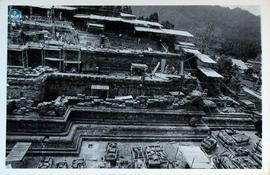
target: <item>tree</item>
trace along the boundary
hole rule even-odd
[[[238,57],[244,57],[245,62],[248,59],[253,59],[261,52],[260,43],[259,41],[242,38],[238,37],[240,38],[228,39],[226,39],[222,44],[222,49],[224,53],[232,55]]]
[[[233,90],[236,94],[240,92],[241,86],[242,86],[238,76],[237,75],[238,70],[239,72],[239,68],[233,64],[231,59],[222,55],[217,62],[217,70],[224,78],[225,79],[220,82],[224,82],[220,84],[220,85],[230,89]]]
[[[153,12],[155,13],[151,13],[149,16],[148,20],[154,22],[159,22],[159,17],[157,12]]]
[[[200,51],[204,53],[208,53],[210,49],[211,45],[213,45],[213,42],[217,40],[221,40],[220,35],[221,37],[221,30],[219,28],[215,27],[215,25],[211,23],[209,23],[204,26],[205,27],[200,28],[199,27],[195,33],[197,40],[197,44],[200,48]]]
[[[174,24],[170,23],[171,22],[167,20],[160,23],[162,24],[164,28],[171,29],[175,28],[174,27]]]
[[[224,76],[225,80],[226,85],[228,83],[229,83],[232,77],[235,73],[233,69],[233,64],[231,59],[222,55],[217,62],[217,71]]]
[[[123,13],[132,14],[132,10],[130,6],[124,6],[123,5],[122,10]]]
[[[122,10],[122,6],[115,6],[115,11],[117,12],[121,12]]]
[[[121,12],[119,13],[123,12],[122,13],[132,14],[132,10],[130,6],[109,6],[107,7],[112,7],[113,9],[112,10],[116,12]]]

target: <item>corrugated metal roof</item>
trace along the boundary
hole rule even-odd
[[[73,16],[76,18],[80,18],[96,20],[112,21],[117,22],[123,22],[137,25],[150,26],[162,27],[162,25],[158,23],[154,22],[147,21],[134,19],[124,19],[120,17],[114,17],[106,16],[96,15],[90,14],[92,15],[81,14],[77,14]]]
[[[55,51],[59,51],[63,48],[60,46],[61,47],[58,46],[46,46],[42,49],[47,50]]]
[[[81,47],[78,45],[69,44],[65,44],[63,47],[63,50],[74,51],[80,51]]]
[[[169,94],[173,96],[183,96],[185,94],[180,91],[170,91]]]
[[[133,63],[131,65],[132,68],[147,69],[149,67],[145,64],[141,64]]]
[[[201,54],[201,52],[195,49],[182,48],[184,52],[189,53],[196,54],[194,55],[198,54]]]
[[[249,100],[239,100],[242,102],[247,105],[254,105],[254,103]]]
[[[81,61],[76,61],[64,60],[64,63],[71,64],[81,64]]]
[[[175,30],[169,29],[161,29],[163,28],[159,29],[154,28],[142,27],[136,26],[135,29],[137,31],[143,32],[158,33],[164,34],[175,35],[190,37],[193,37],[193,35],[186,31]]]
[[[175,30],[171,29],[161,29],[164,31],[169,34],[178,35],[189,37],[193,37],[194,36],[190,33],[186,31]]]
[[[8,46],[8,50],[19,51],[23,51],[29,48],[26,46],[21,45],[9,44]]]
[[[129,96],[116,96],[115,99],[120,100],[132,100],[133,98],[133,96],[131,95],[127,95]]]
[[[30,142],[17,142],[15,146],[12,149],[6,158],[7,163],[8,162],[17,161],[21,161],[24,157],[29,148],[30,148],[31,144]]]
[[[196,46],[192,43],[186,42],[177,41],[179,42],[176,42],[182,46]]]
[[[193,44],[192,43],[188,43],[189,45],[184,45],[184,47],[182,47],[183,51],[185,52],[194,54],[199,60],[205,63],[216,64],[216,61],[215,61],[208,56],[210,55],[203,54],[195,48],[187,48],[191,46],[193,46],[189,44]]]
[[[223,76],[218,73],[214,70],[213,69],[204,67],[198,66],[198,69],[204,74],[208,77],[223,78]]]
[[[240,105],[237,101],[228,96],[219,96],[219,99],[223,100],[227,100],[231,101],[236,104],[239,105]]]
[[[261,61],[249,60],[246,62],[253,64],[257,64],[261,65]]]
[[[104,25],[102,24],[91,23],[87,23],[87,26],[96,27],[100,28],[104,28]]]
[[[31,31],[25,32],[24,31],[25,35],[30,36],[42,34],[49,34],[49,31],[45,30],[41,30],[43,31]]]
[[[261,95],[260,95],[256,92],[246,87],[241,88],[245,91],[243,92],[245,92],[255,97],[256,97],[256,98],[261,100],[262,96],[261,98]]]
[[[63,61],[65,59],[58,58],[48,57],[43,58],[46,60],[53,61]]]
[[[69,10],[76,10],[77,8],[76,7],[62,6],[54,6],[54,9]],[[44,9],[51,9],[53,5],[44,5],[40,6],[36,5],[31,5],[32,7],[36,7]]]
[[[249,68],[247,66],[242,60],[231,58],[233,65],[237,65],[241,70],[246,70]]]
[[[134,19],[134,24],[140,24],[146,26],[153,26],[158,27],[162,27],[164,26],[156,22],[147,21],[143,20],[140,20],[136,19],[135,21]],[[131,19],[130,21],[132,21]]]
[[[136,16],[131,14],[124,13],[120,13],[121,18],[122,17],[135,18],[136,18]]]
[[[114,21],[121,21],[121,18],[117,17],[112,17],[106,16],[96,15],[90,14],[92,15],[82,14],[77,14],[73,16],[76,18],[83,18],[88,19],[99,20]]]
[[[109,86],[105,85],[91,85],[91,89],[94,90],[109,90]]]
[[[179,149],[183,155],[187,163],[190,167],[190,168],[195,169],[209,169],[213,167],[213,165],[209,160],[202,150],[197,146],[193,146],[189,145],[191,146],[179,146]]]
[[[203,54],[199,53],[201,54],[196,54],[197,58],[203,62],[205,63],[209,63],[216,64],[216,61],[215,61],[208,56],[208,55]]]

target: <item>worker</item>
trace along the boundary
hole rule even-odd
[[[50,22],[51,18],[51,14],[50,10],[47,10],[47,18]]]
[[[138,38],[138,44],[140,44],[141,40],[141,38]]]
[[[171,74],[175,74],[175,72],[176,70],[174,66],[171,66]]]
[[[49,37],[47,32],[46,34],[45,32],[44,36],[44,40],[47,41]]]
[[[62,18],[62,12],[60,12],[59,15],[59,19],[61,22]]]
[[[22,44],[25,45],[25,34],[23,30],[20,31],[20,35],[22,42]]]
[[[191,117],[190,122],[189,120],[189,125],[193,127],[196,127],[196,123],[197,125],[200,120],[198,117]]]
[[[164,73],[168,73],[169,71],[169,67],[168,63],[165,67]]]
[[[142,83],[144,83],[146,74],[145,73],[143,70],[141,78]],[[152,75],[152,74],[151,73],[151,75]],[[151,76],[151,78],[152,78],[152,77]]]
[[[101,35],[100,38],[100,47],[103,48],[104,47],[105,39],[105,35]]]
[[[54,6],[52,6],[52,10],[49,12],[51,12],[51,16],[50,14],[52,22],[54,22],[55,18],[54,20],[55,16],[54,9],[53,11]]]
[[[79,34],[75,29],[75,35],[77,43],[78,45],[79,43]]]
[[[60,38],[60,36],[59,32],[56,32],[56,39],[59,40]]]

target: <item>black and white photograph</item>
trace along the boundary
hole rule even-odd
[[[262,169],[263,131],[262,106],[262,61],[261,6],[257,5],[108,5],[66,5],[44,4],[8,5],[6,30],[7,44],[1,46],[6,49],[7,57],[1,59],[6,59],[6,79],[2,89],[6,89],[5,105],[6,112],[2,114],[6,124],[5,133],[4,161],[6,169]]]

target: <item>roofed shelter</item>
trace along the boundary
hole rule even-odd
[[[101,98],[105,99],[109,97],[109,86],[107,85],[91,85],[91,96],[99,96]]]
[[[195,48],[185,47],[181,48],[183,49],[184,53],[190,54],[196,57],[196,58],[203,63],[212,64],[216,64],[216,61],[212,60],[214,59],[211,59],[209,55],[203,54],[198,50]]]
[[[231,58],[233,65],[236,65],[239,69],[243,71],[248,69],[248,67],[242,60],[238,59]]]
[[[193,37],[193,35],[186,31],[175,30],[171,29],[157,28],[151,28],[147,27],[135,26],[135,31],[138,32],[156,33],[160,34],[173,35],[182,36],[189,37]]]
[[[182,51],[185,55],[185,60],[182,60],[181,65],[181,69],[183,73],[184,65],[183,61],[184,63],[185,61],[187,65],[189,65],[191,70],[193,70],[197,69],[198,66],[203,67],[213,67],[210,65],[216,64],[217,62],[211,58],[209,57],[211,56],[202,53],[197,49],[193,43],[182,42],[178,41],[176,45],[176,48],[178,48],[182,50]]]
[[[211,64],[216,64],[217,62],[212,59],[211,59],[208,55],[204,54],[199,53],[201,54],[196,54],[196,56],[201,62]]]
[[[138,20],[135,16],[130,14],[120,13],[120,17],[110,16],[95,15],[93,14],[89,15],[85,14],[78,14],[74,15],[74,18],[83,19],[84,19],[97,22],[99,21],[99,23],[105,25],[104,29],[105,31],[110,30],[119,31],[123,31],[126,33],[138,32],[149,33],[157,34],[172,35],[176,36],[193,37],[193,35],[186,31],[175,30],[171,29],[165,29],[160,23],[142,20]]]
[[[192,43],[187,42],[177,41],[174,46],[176,51],[179,51],[184,48],[189,49],[196,49],[194,44]]]
[[[215,96],[220,95],[221,91],[220,92],[219,84],[223,81],[221,81],[224,77],[218,73],[213,69],[209,67],[197,66],[198,71],[197,71],[196,75],[200,81],[202,86],[204,89],[208,89],[208,95],[211,96]]]
[[[60,11],[63,19],[70,18],[75,14],[78,8],[73,6],[68,6],[54,5],[32,5],[30,6],[13,6],[22,11],[23,15],[27,15],[31,17],[32,16],[38,15],[45,16],[47,15],[47,11],[52,9],[52,6],[54,9],[55,17],[59,17]]]
[[[223,78],[223,76],[218,73],[214,70],[210,68],[206,67],[202,67],[198,66],[198,68],[206,77],[215,78]]]
[[[88,22],[86,25],[87,25],[87,30],[93,32],[97,32],[98,33],[103,31],[104,29],[104,25],[102,24]]]
[[[145,73],[147,71],[148,67],[146,64],[142,64],[132,63],[131,66],[131,72],[132,76],[133,74],[137,75],[142,76],[144,72]]]
[[[78,14],[74,15],[74,18],[85,19],[99,21],[107,22],[105,21],[118,22],[122,22],[131,24],[140,26],[151,27],[162,27],[162,25],[158,23],[154,22],[147,21],[135,19],[131,18],[131,19],[119,17],[109,16],[105,16],[90,14],[92,15],[82,14]]]
[[[32,143],[30,142],[17,142],[10,152],[9,153],[7,157],[6,158],[6,162],[7,164],[11,164],[11,166],[16,166],[21,163],[23,163],[23,160]]]
[[[63,66],[63,70],[68,72],[70,71],[74,73],[75,72],[80,72],[81,62],[81,51],[80,47],[69,45],[69,46],[67,45],[63,47],[63,60],[64,65]]]
[[[8,66],[11,67],[28,67],[28,47],[24,45],[9,44],[8,47]]]
[[[56,68],[60,70],[62,70],[62,65],[64,60],[61,55],[62,51],[62,46],[52,46],[48,45],[43,48],[44,53],[43,54],[44,56],[43,65],[52,67]]]
[[[210,169],[214,166],[213,165],[206,156],[204,152],[199,148],[201,147],[195,146],[179,146],[179,152],[180,150],[182,154],[186,161],[189,168],[194,169]]]

